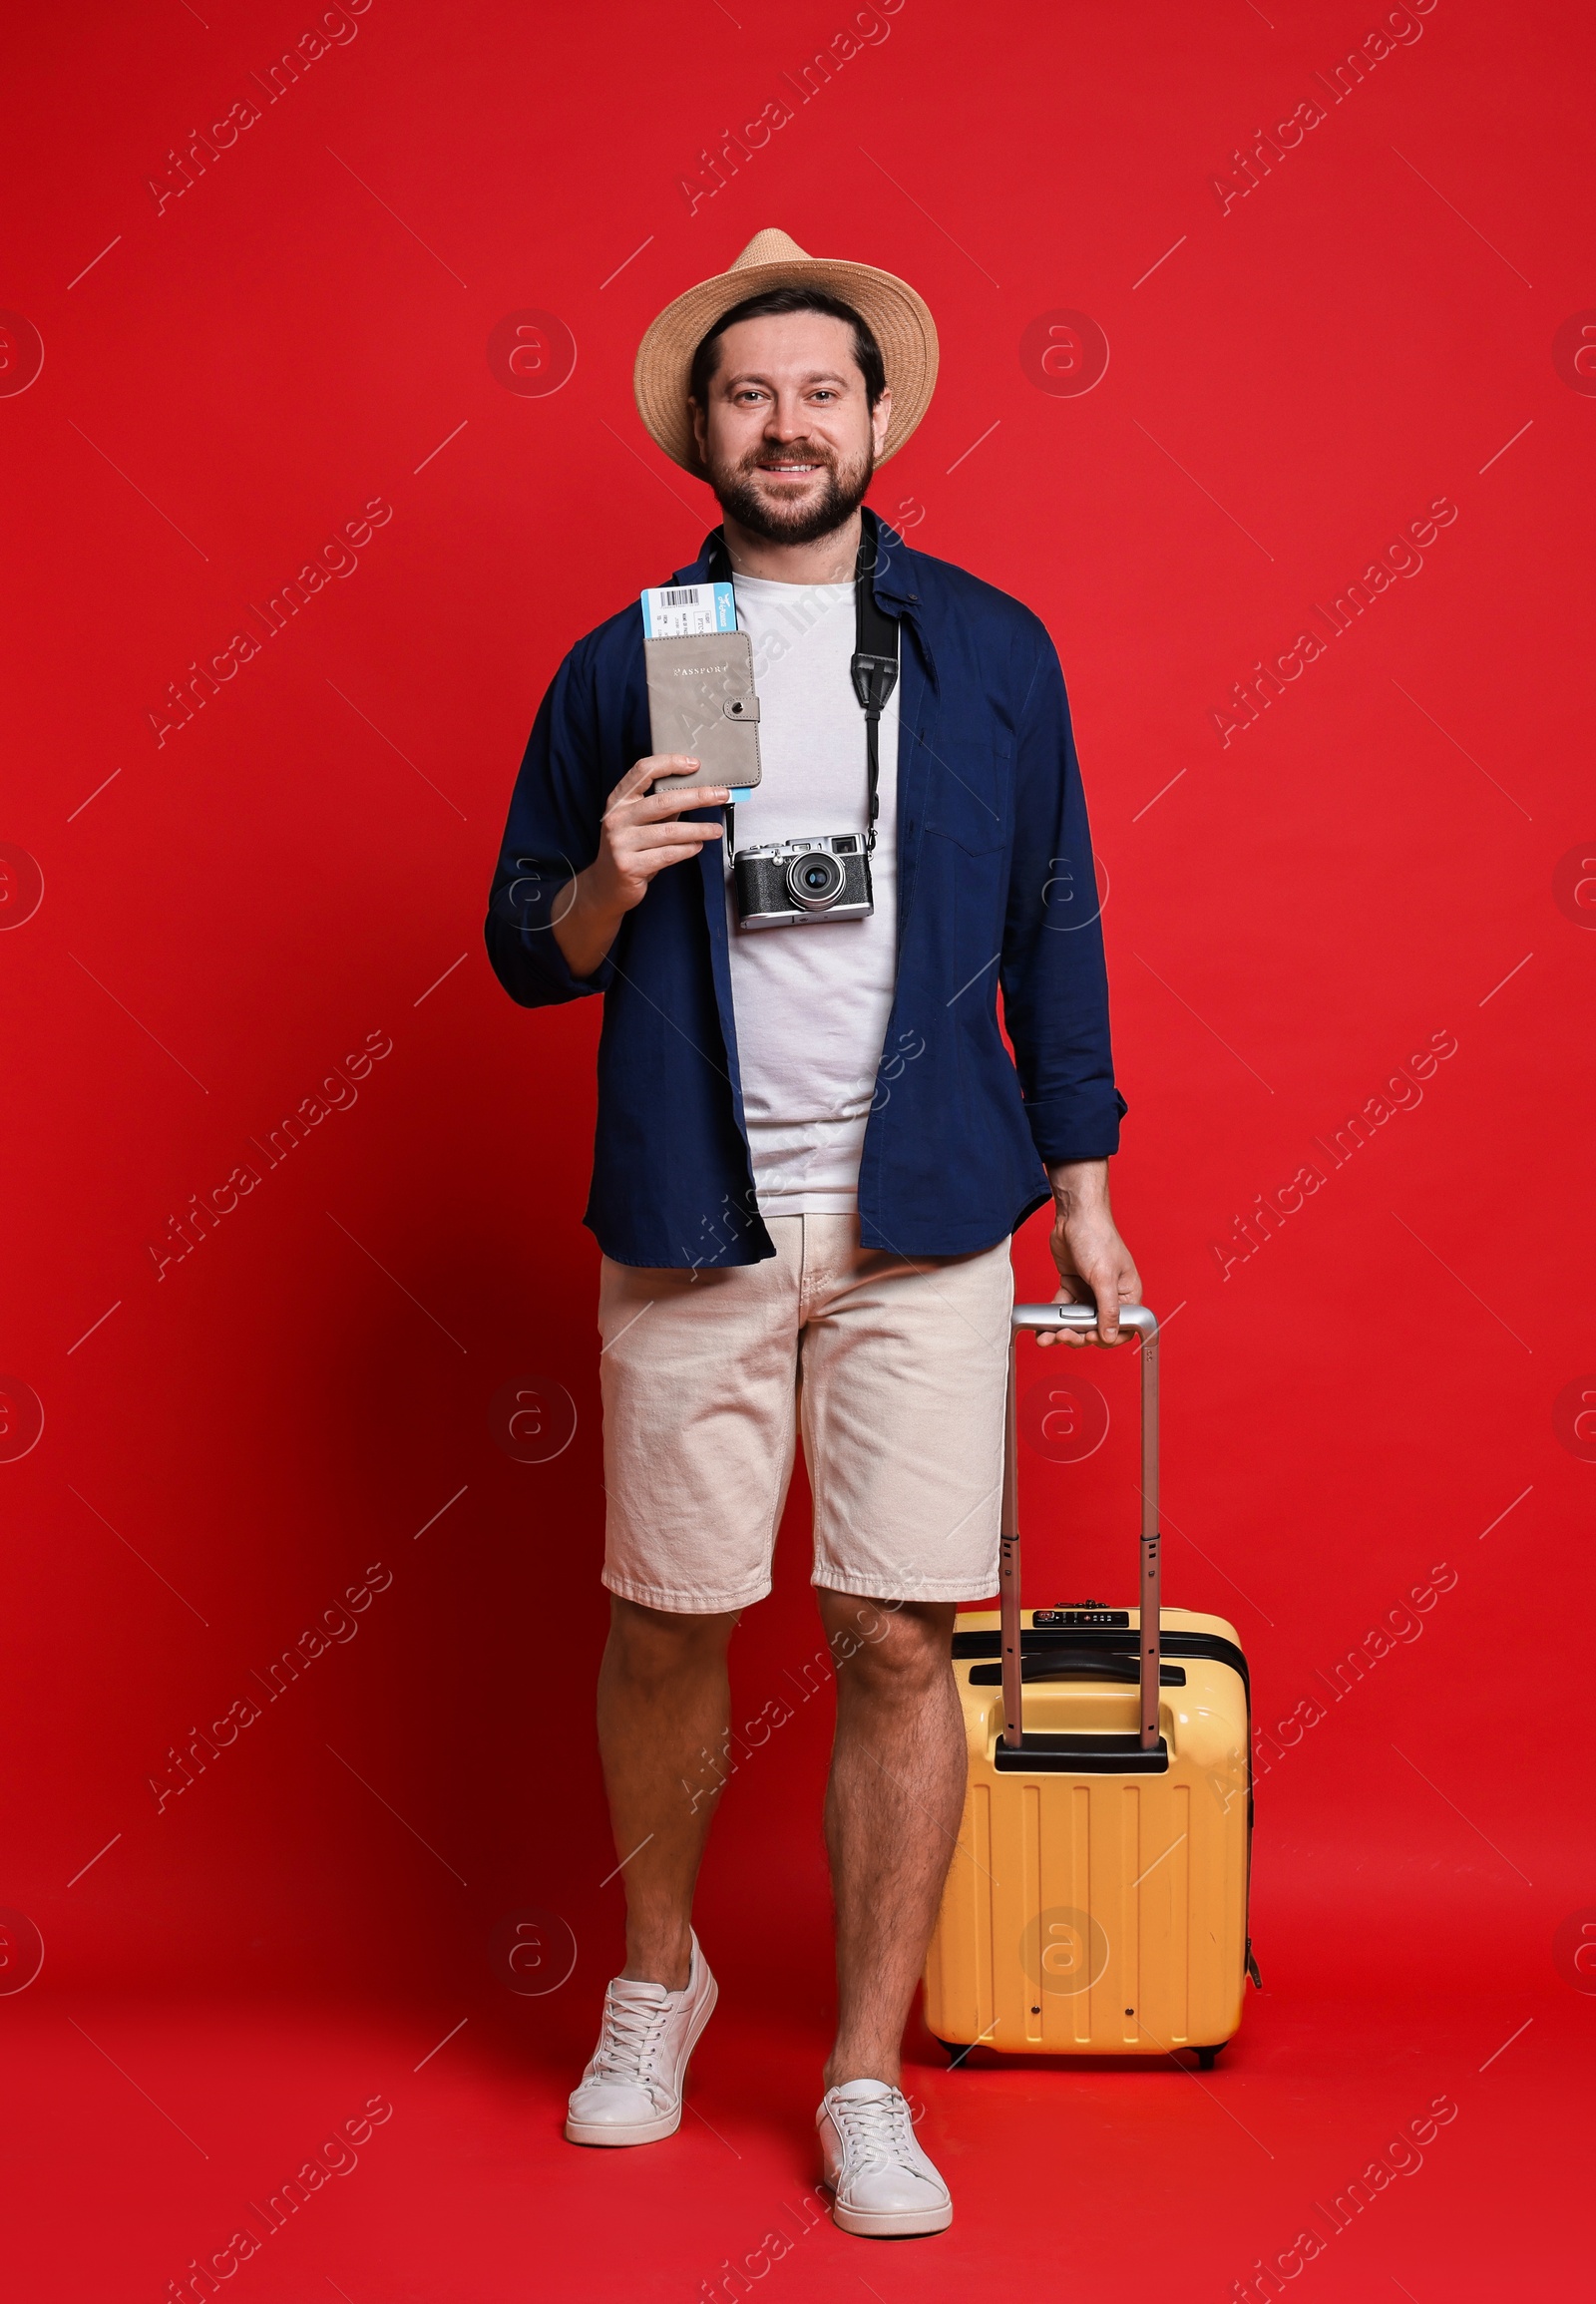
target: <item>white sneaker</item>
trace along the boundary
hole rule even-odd
[[[834,2222],[844,2231],[857,2235],[885,2237],[935,2233],[950,2226],[954,2213],[948,2186],[915,2137],[911,2112],[901,2090],[863,2078],[828,2091],[816,2115],[824,2162],[823,2180],[834,2192]]]
[[[607,1986],[598,2045],[570,2101],[565,2136],[577,2143],[619,2146],[647,2143],[675,2133],[682,2117],[682,2090],[688,2059],[715,2006],[719,1991],[693,1934],[687,1986],[673,1993],[657,1983],[615,1978]]]

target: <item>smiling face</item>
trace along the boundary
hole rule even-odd
[[[777,544],[809,544],[846,523],[861,504],[886,437],[891,411],[890,388],[870,410],[849,324],[827,313],[803,311],[755,317],[734,323],[718,341],[718,365],[708,385],[706,406],[692,405],[695,439],[722,511],[752,534]]]

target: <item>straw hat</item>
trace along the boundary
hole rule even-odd
[[[939,350],[936,326],[926,302],[905,281],[879,268],[843,259],[811,257],[786,232],[772,226],[758,231],[729,269],[697,284],[675,299],[652,322],[640,343],[634,369],[634,394],[644,425],[661,450],[696,478],[707,479],[694,444],[687,394],[691,361],[697,345],[720,316],[748,296],[787,283],[812,285],[851,304],[869,324],[880,346],[893,398],[889,431],[878,464],[895,454],[917,427],[929,404],[938,374]]]

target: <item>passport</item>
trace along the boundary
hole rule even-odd
[[[642,595],[651,752],[691,754],[701,762],[696,773],[658,778],[652,788],[655,792],[704,784],[726,785],[735,799],[760,783],[761,772],[758,738],[759,700],[754,688],[751,635],[735,629],[730,584],[654,588]]]

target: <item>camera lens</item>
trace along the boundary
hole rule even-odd
[[[828,909],[836,902],[844,887],[844,870],[836,858],[827,852],[815,850],[800,854],[790,861],[786,875],[788,890],[795,904],[801,909],[813,912]]]

